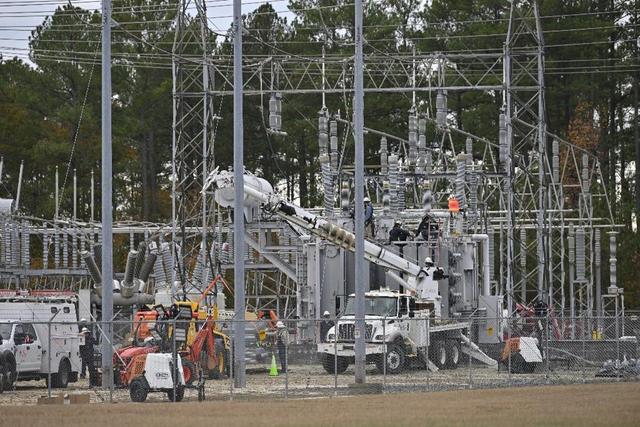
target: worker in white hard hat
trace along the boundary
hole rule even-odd
[[[334,326],[334,322],[330,319],[330,315],[329,311],[324,311],[322,320],[320,323],[320,341],[323,342],[327,342],[327,336],[330,329]]]
[[[80,377],[85,378],[87,370],[89,374],[90,386],[96,384],[96,372],[94,364],[94,345],[95,343],[90,331],[87,327],[82,327],[81,332],[84,339],[84,344],[80,346],[79,351],[80,349],[81,364]]]
[[[282,372],[286,372],[287,368],[287,348],[288,344],[289,336],[286,325],[281,321],[276,322],[276,343]]]
[[[365,231],[370,226],[370,237],[375,237],[375,228],[374,219],[375,219],[373,207],[371,201],[367,196],[364,199],[365,227]]]
[[[432,261],[431,257],[426,257],[425,262],[425,267],[433,267],[434,265],[433,261]]]
[[[81,318],[78,323],[78,327],[81,334],[82,332],[83,327],[86,327],[88,324],[87,320],[85,318]]]

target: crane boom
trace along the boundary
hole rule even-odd
[[[301,229],[346,250],[355,252],[355,235],[349,231],[337,225],[318,215],[312,213],[276,194],[269,183],[265,180],[251,175],[246,175],[244,189],[246,206],[254,206],[258,205],[264,210],[276,215],[296,229]],[[406,289],[415,293],[418,298],[435,301],[438,299],[438,283],[420,266],[398,255],[375,243],[365,239],[364,244],[365,258],[369,261],[389,270],[389,274],[397,281],[403,284]],[[228,207],[233,206],[233,201],[229,195],[233,193],[233,172],[215,170],[209,177],[206,189],[212,186],[216,194],[216,201],[223,206]],[[402,278],[394,272],[403,273],[407,278]]]

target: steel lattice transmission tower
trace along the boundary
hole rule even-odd
[[[212,52],[215,45],[212,34],[208,27],[205,0],[180,0],[172,56],[173,88],[172,195],[172,235],[173,283],[179,283],[186,292],[194,288],[201,290],[207,285],[212,258],[209,248],[213,244],[207,232],[214,217],[211,213],[213,202],[211,195],[202,193],[203,185],[214,164],[214,114],[212,90],[215,76],[211,69]],[[173,285],[174,295],[182,290]]]
[[[504,108],[501,121],[500,161],[506,176],[502,186],[501,207],[507,214],[503,217],[501,247],[506,249],[506,261],[501,267],[502,280],[505,284],[509,308],[513,310],[515,302],[527,303],[537,299],[547,302],[560,314],[568,307],[571,318],[602,313],[600,257],[601,243],[600,229],[611,230],[613,220],[598,159],[591,153],[549,132],[545,118],[544,40],[539,11],[538,2],[519,1],[513,0],[511,4],[508,32],[504,47],[503,94]],[[594,217],[594,203],[599,202],[609,214],[599,219]],[[615,276],[612,280],[615,289]]]

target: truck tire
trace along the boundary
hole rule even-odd
[[[438,369],[443,369],[446,367],[447,359],[447,353],[446,349],[445,344],[442,340],[435,340],[432,344],[429,349],[429,357],[431,361],[435,364]]]
[[[69,381],[71,373],[71,368],[69,360],[64,357],[60,362],[58,369],[58,372],[51,375],[52,388],[67,388]]]
[[[455,340],[447,340],[445,344],[446,354],[446,358],[445,367],[448,369],[456,369],[460,362],[461,356],[460,343]]]
[[[197,372],[194,363],[187,359],[181,359],[182,363],[183,372],[185,383],[185,385],[190,386],[192,385],[197,376]]]
[[[395,344],[388,347],[386,354],[386,361],[385,359],[385,355],[379,355],[376,359],[376,368],[381,373],[385,373],[385,368],[387,374],[398,374],[402,372],[406,364],[406,357],[404,349],[399,345]]]
[[[175,389],[175,402],[179,402],[183,400],[184,396],[185,388],[181,385],[177,385]],[[173,389],[169,389],[168,391],[167,389],[167,396],[169,400],[173,402],[174,400],[174,391]]]
[[[4,390],[11,390],[17,378],[17,367],[14,355],[10,351],[5,351],[3,355],[0,355],[0,359],[4,367],[4,381],[3,379]]]
[[[149,386],[146,380],[142,375],[133,379],[129,385],[130,398],[132,402],[144,402],[146,399],[149,392]]]
[[[327,354],[322,354],[322,365],[326,372],[330,374],[341,374],[345,372],[349,364],[347,359],[343,357],[337,356],[337,364],[336,359],[333,355]]]

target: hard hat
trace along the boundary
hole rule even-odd
[[[81,318],[80,321],[80,323],[85,323],[88,321],[84,318]]]
[[[369,197],[364,197],[363,201],[366,203],[369,203],[370,201]]]
[[[394,225],[402,225],[403,223],[402,221],[398,219],[399,220],[395,220],[394,223]]]
[[[323,316],[328,317],[330,316],[330,313],[329,312],[325,310],[323,314]]]
[[[279,321],[276,323],[276,327],[280,329],[281,328],[285,328],[285,326],[283,322],[282,321]]]
[[[81,333],[88,333],[89,331],[89,329],[85,327],[83,327],[81,331]]]
[[[148,343],[152,342],[154,338],[152,336],[148,336],[150,337],[146,337],[144,340],[144,343]]]
[[[425,262],[425,264],[433,264],[433,262],[431,258],[432,257],[426,257]]]

